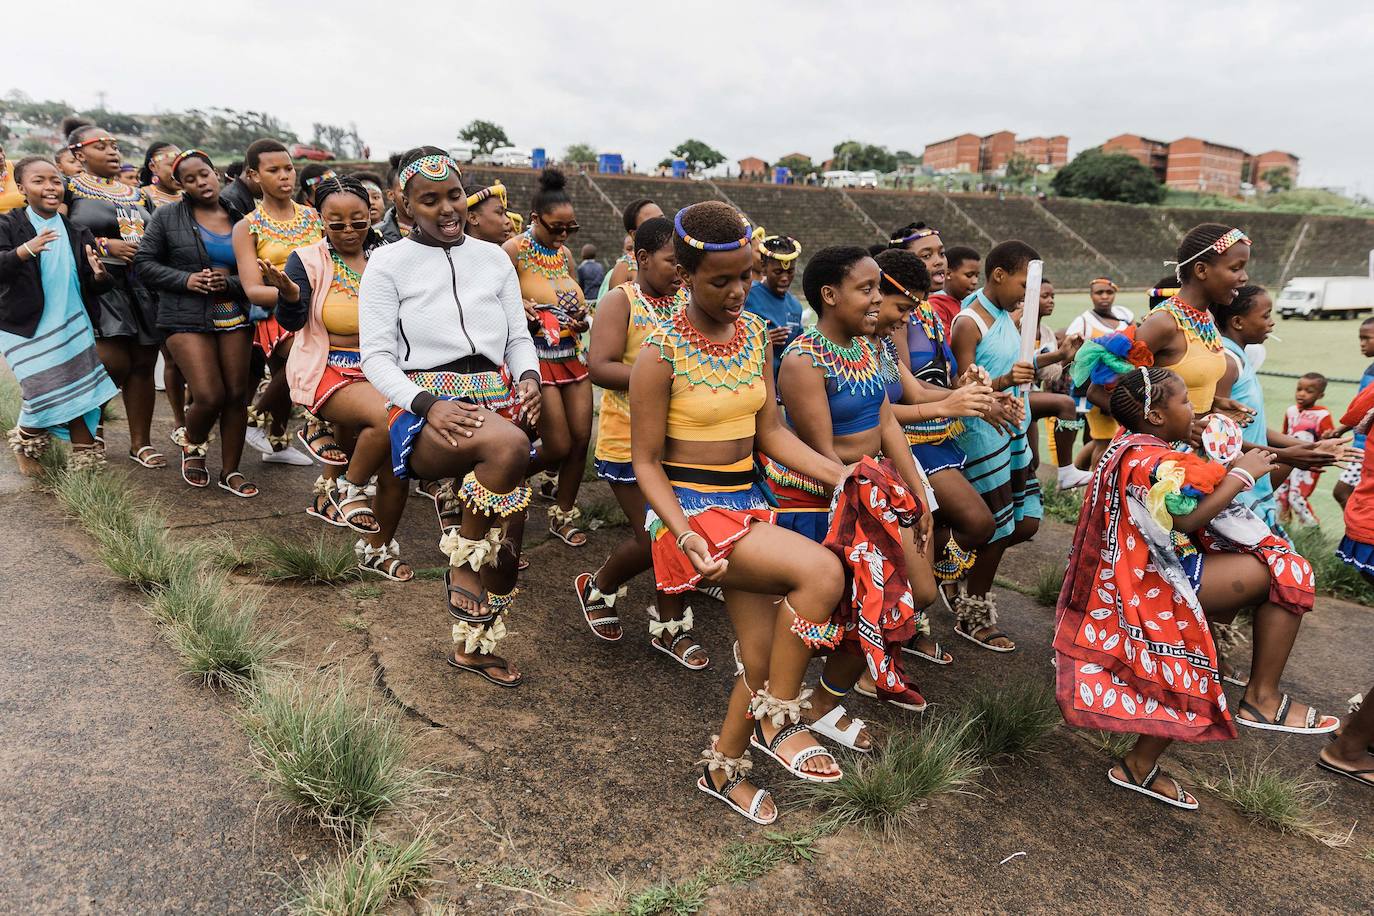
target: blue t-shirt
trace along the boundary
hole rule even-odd
[[[778,328],[788,328],[788,336],[782,347],[775,347],[773,354],[773,371],[776,380],[780,367],[783,348],[801,334],[803,309],[799,300],[788,290],[781,296],[776,295],[767,285],[757,281],[749,290],[744,307],[745,311],[764,319],[769,329]]]
[[[1362,391],[1374,382],[1374,361],[1366,369],[1360,380],[1359,387],[1359,391]],[[1353,441],[1353,447],[1362,449],[1366,447],[1366,436],[1362,434],[1355,434]]]

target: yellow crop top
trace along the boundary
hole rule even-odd
[[[1166,367],[1179,375],[1185,384],[1194,410],[1197,415],[1205,414],[1212,409],[1217,387],[1226,370],[1226,359],[1222,345],[1214,331],[1205,338],[1201,335],[1188,315],[1174,309],[1172,300],[1160,309],[1167,311],[1175,320],[1185,336],[1186,350],[1177,363]]]
[[[633,366],[649,334],[683,308],[689,300],[686,290],[680,287],[674,296],[659,300],[646,297],[635,282],[631,281],[620,285],[629,300],[630,309],[626,331],[626,346],[621,361],[625,366]],[[604,388],[598,420],[595,455],[599,461],[626,462],[631,461],[629,406],[626,392]]]
[[[669,438],[687,441],[729,441],[753,437],[757,412],[763,407],[767,394],[764,376],[767,349],[764,320],[744,312],[736,322],[734,335],[729,342],[715,343],[705,337],[689,322],[685,308],[648,336],[645,346],[655,348],[661,357],[672,365],[673,375],[667,418],[667,434]]]
[[[342,336],[352,336],[359,334],[359,320],[358,315],[359,305],[357,296],[341,289],[336,284],[332,284],[323,301],[321,318],[326,331],[331,334]]]
[[[322,224],[318,215],[313,208],[294,203],[294,215],[289,221],[279,222],[266,215],[260,204],[244,218],[254,238],[257,256],[280,269],[284,268],[288,256],[294,249],[318,242],[322,237]]]

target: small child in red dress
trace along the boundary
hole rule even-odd
[[[1335,424],[1329,409],[1317,403],[1326,392],[1327,380],[1321,373],[1310,372],[1300,377],[1296,388],[1295,403],[1285,411],[1283,433],[1313,443],[1324,438],[1334,430]],[[1279,520],[1283,524],[1317,525],[1319,521],[1309,500],[1321,477],[1321,470],[1295,469],[1276,491],[1276,498],[1279,505]]]

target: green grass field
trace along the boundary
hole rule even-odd
[[[1358,380],[1370,361],[1360,355],[1358,343],[1359,319],[1309,321],[1277,318],[1274,335],[1267,344],[1267,357],[1260,371],[1299,374],[1311,371],[1321,372],[1330,379]],[[1265,394],[1267,419],[1271,429],[1281,429],[1283,413],[1292,402],[1297,379],[1260,375]],[[1329,494],[1338,474],[1333,471],[1324,474],[1312,502],[1327,534],[1339,534],[1343,529],[1339,507]],[[1056,295],[1056,310],[1046,322],[1059,330],[1066,327],[1072,319],[1091,307],[1088,293],[1062,293]],[[1338,419],[1357,391],[1357,383],[1330,381],[1323,403]],[[1118,303],[1132,310],[1138,318],[1146,311],[1147,299],[1143,292],[1122,291],[1118,297]]]

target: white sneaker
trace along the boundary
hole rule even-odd
[[[1069,490],[1087,485],[1093,478],[1092,472],[1079,469],[1071,465],[1058,468],[1058,489],[1063,490]]]
[[[273,448],[268,440],[266,431],[256,427],[249,427],[246,432],[245,439],[245,444],[252,447],[260,452],[265,456],[273,453]]]
[[[289,446],[279,451],[270,451],[262,456],[262,461],[266,463],[279,463],[288,465],[308,467],[313,465],[312,460],[302,452],[293,447]]]

